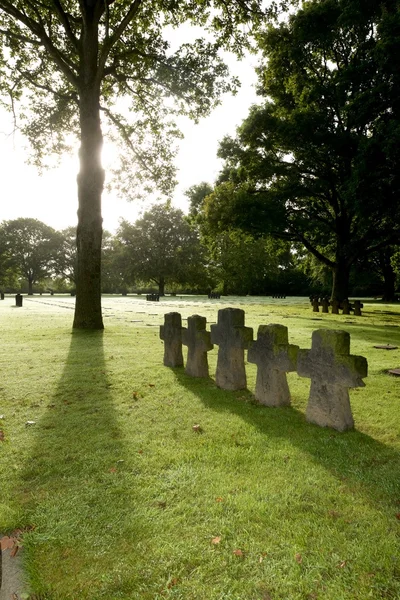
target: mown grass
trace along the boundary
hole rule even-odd
[[[3,534],[22,528],[25,564],[35,598],[46,600],[82,599],[281,600],[400,599],[399,533],[400,529],[400,379],[387,375],[386,369],[400,366],[400,350],[384,351],[372,348],[377,343],[400,344],[400,309],[395,306],[366,305],[363,317],[313,314],[307,302],[265,303],[235,299],[229,303],[246,308],[246,324],[255,327],[260,323],[279,322],[288,326],[290,342],[310,348],[311,331],[322,326],[351,331],[351,353],[366,355],[370,366],[366,386],[350,393],[357,430],[343,434],[306,423],[304,415],[310,381],[290,373],[291,408],[269,409],[254,403],[255,365],[247,365],[249,391],[233,392],[216,389],[212,377],[215,371],[216,348],[209,355],[211,379],[199,380],[186,376],[183,370],[162,367],[163,346],[157,334],[163,313],[178,309],[184,317],[196,313],[215,321],[218,308],[230,302],[188,302],[180,298],[148,307],[136,299],[105,299],[106,333],[71,333],[72,311],[57,307],[57,299],[26,301],[23,309],[14,309],[7,300],[0,304],[2,343],[1,357],[0,426],[6,438],[0,445],[0,530]],[[194,432],[193,424],[200,424],[201,432]]]

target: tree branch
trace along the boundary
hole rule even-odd
[[[56,48],[47,34],[43,24],[32,19],[19,10],[7,0],[0,0],[0,8],[8,15],[12,17],[24,25],[35,35],[41,40],[42,44],[45,48],[67,80],[76,88],[78,87],[78,78],[68,64],[69,60],[61,51]]]
[[[123,123],[113,115],[111,111],[107,108],[103,106],[100,106],[100,110],[104,112],[108,117],[112,123],[116,126],[125,142],[143,169],[151,174],[152,177],[156,177],[156,175],[148,166],[141,156],[139,152],[136,151],[130,139],[130,137]]]
[[[111,36],[106,39],[101,50],[99,58],[99,64],[98,77],[102,79],[105,66],[108,57],[111,49],[117,42],[121,37],[129,24],[134,18],[138,12],[143,1],[144,0],[134,0],[132,3],[125,16],[116,28]],[[80,4],[83,2],[80,0]]]
[[[78,40],[74,34],[71,27],[69,19],[67,14],[64,10],[59,0],[53,0],[54,7],[60,21],[63,26],[68,38],[76,50],[79,51],[79,47],[80,45]]]

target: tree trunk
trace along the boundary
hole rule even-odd
[[[28,295],[33,295],[33,281],[31,277],[28,277]]]
[[[379,261],[382,273],[384,280],[384,289],[383,300],[390,302],[396,301],[395,287],[396,281],[396,275],[391,264],[391,259],[392,253],[391,248],[385,248],[379,252]]]
[[[165,279],[162,275],[159,279],[159,294],[160,296],[164,296],[165,294]]]
[[[336,262],[336,266],[332,269],[333,277],[331,300],[336,300],[341,301],[348,298],[349,288],[349,282],[350,268],[346,261],[341,259]]]
[[[77,177],[79,206],[78,211],[77,242],[76,302],[73,327],[77,329],[86,329],[99,330],[104,328],[101,307],[101,253],[102,231],[101,199],[105,177],[101,162],[101,153],[103,141],[100,118],[100,89],[99,84],[96,80],[98,44],[98,34],[97,25],[87,28],[83,43],[79,102],[81,137],[81,144],[79,152],[80,164],[80,170]]]

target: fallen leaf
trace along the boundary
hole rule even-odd
[[[138,392],[134,391],[133,393],[132,391],[132,395],[133,399],[137,400],[139,397],[139,396]]]
[[[148,386],[151,387],[155,387],[155,384],[149,383]]]
[[[16,538],[15,537],[3,536],[0,540],[0,547],[2,551],[4,550],[13,548],[16,542]]]
[[[138,451],[139,454],[143,454],[143,450],[141,449],[139,450]]]
[[[347,562],[346,560],[345,560],[341,562],[336,566],[339,568],[344,568],[346,566]]]
[[[400,520],[400,513],[397,513],[396,516],[397,519]]]
[[[110,473],[113,473],[117,472],[117,468],[115,467],[111,467],[109,470]]]
[[[202,433],[203,431],[202,427],[198,424],[196,424],[192,426],[192,430],[197,433]]]
[[[234,555],[239,557],[243,557],[244,555],[243,551],[240,549],[235,549],[233,552]]]
[[[177,585],[179,580],[177,579],[179,578],[174,578],[167,584],[167,588],[171,589],[173,586]]]
[[[298,564],[301,564],[302,562],[302,555],[300,553],[296,553],[295,555],[295,559]]]
[[[1,429],[0,432],[0,441],[4,441],[5,437],[5,435],[3,431]]]
[[[223,498],[221,497],[217,497],[216,500],[216,502],[223,502]]]
[[[216,536],[218,537],[215,537],[211,540],[212,544],[216,545],[220,543],[221,541],[221,536]]]

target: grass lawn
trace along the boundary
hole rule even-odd
[[[1,344],[0,431],[0,533],[9,534],[22,529],[25,567],[31,582],[34,600],[163,600],[167,598],[185,600],[400,600],[400,379],[386,374],[387,368],[400,367],[400,350],[375,350],[374,344],[400,344],[400,306],[365,302],[363,317],[315,314],[305,299],[224,298],[220,301],[201,298],[168,298],[151,304],[138,297],[104,298],[105,333],[71,333],[73,298],[43,297],[24,298],[24,308],[15,308],[10,297],[0,303]],[[366,387],[350,391],[356,430],[343,434],[306,423],[304,416],[310,381],[289,373],[292,407],[272,409],[254,403],[255,365],[247,364],[248,391],[226,392],[214,386],[217,348],[209,353],[211,379],[203,381],[186,376],[183,369],[163,368],[163,347],[158,330],[165,312],[178,311],[185,317],[196,313],[215,323],[219,307],[238,306],[246,310],[246,325],[257,328],[259,324],[280,323],[288,326],[290,342],[309,349],[312,330],[327,327],[351,332],[351,353],[365,356],[370,364]]]

